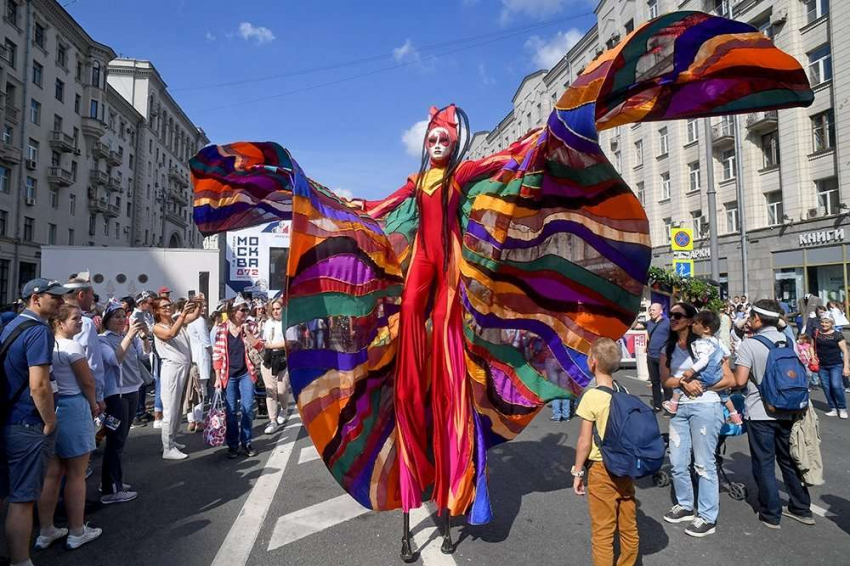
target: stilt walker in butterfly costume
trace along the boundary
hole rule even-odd
[[[312,345],[287,353],[291,383],[303,421],[327,468],[342,487],[361,504],[373,510],[403,509],[405,521],[402,558],[416,558],[409,544],[407,512],[430,498],[447,517],[465,514],[471,524],[487,523],[493,514],[487,486],[486,450],[519,434],[549,400],[578,394],[590,379],[586,356],[592,342],[601,336],[617,339],[629,328],[637,312],[651,258],[648,221],[640,203],[604,155],[597,138],[600,130],[633,122],[692,118],[809,105],[814,100],[804,70],[750,25],[697,12],[677,12],[648,21],[588,66],[557,102],[544,128],[532,131],[506,149],[484,159],[461,161],[469,137],[465,114],[453,105],[432,113],[425,141],[422,169],[389,198],[375,202],[341,198],[306,176],[287,150],[274,143],[238,143],[204,148],[191,162],[195,192],[195,220],[204,235],[292,218],[292,237],[287,273],[287,327],[325,318],[331,335],[321,349]],[[443,550],[453,551],[449,530],[445,528]]]

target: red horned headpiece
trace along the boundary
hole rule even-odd
[[[457,143],[458,139],[458,122],[456,114],[456,105],[452,104],[441,110],[432,106],[430,110],[430,121],[426,130],[429,132],[434,128],[439,127],[445,128],[448,132],[450,138],[453,143]]]

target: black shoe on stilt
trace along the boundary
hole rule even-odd
[[[443,540],[440,551],[444,554],[453,554],[455,550],[451,535],[451,517],[450,513],[447,509],[445,512],[445,522],[443,536]]]
[[[418,558],[418,551],[417,553],[411,541],[409,525],[409,514],[405,512],[403,515],[403,529],[402,546],[400,554],[400,557],[404,563],[414,563]]]

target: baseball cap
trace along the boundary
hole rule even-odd
[[[158,292],[159,294],[168,293],[172,292],[170,288],[166,286],[163,286],[159,288]]]
[[[136,300],[137,304],[147,300],[151,300],[155,298],[156,296],[155,294],[149,291],[144,291],[137,295]]]
[[[30,298],[32,295],[45,293],[57,296],[61,296],[71,292],[71,290],[62,285],[58,280],[50,280],[43,278],[36,278],[26,283],[22,289],[22,298]]]

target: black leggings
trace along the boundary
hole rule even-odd
[[[107,428],[106,443],[102,466],[102,494],[107,495],[123,491],[123,476],[121,460],[124,448],[129,432],[131,423],[137,408],[139,396],[138,392],[116,395],[105,398],[106,414],[120,420],[120,426],[114,431]]]

